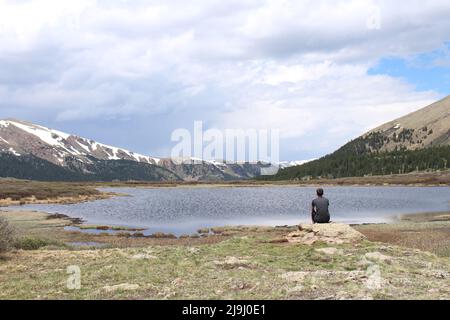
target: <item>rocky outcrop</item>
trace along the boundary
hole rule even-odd
[[[298,229],[299,230],[288,234],[286,238],[289,243],[298,243],[311,245],[317,242],[324,242],[328,244],[338,244],[359,242],[365,239],[365,236],[348,225],[339,223],[330,223],[328,224],[303,224],[299,225]]]

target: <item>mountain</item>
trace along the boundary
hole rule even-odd
[[[415,150],[435,146],[446,146],[450,145],[450,95],[443,99],[417,111],[387,123],[374,129],[362,136],[368,141],[372,140],[377,143],[371,146],[371,151],[392,151],[396,149],[400,149]]]
[[[308,162],[302,165],[282,169],[273,177],[260,177],[260,179],[271,180],[283,180],[321,178],[332,178],[371,175],[380,175],[396,173],[406,173],[415,171],[438,170],[447,169],[450,162],[450,96],[449,96],[424,108],[392,121],[378,127],[349,142],[333,153],[314,161]]]
[[[110,146],[77,136],[68,134],[20,120],[0,120],[0,150],[9,152],[16,155],[31,154],[37,157],[48,161],[54,164],[64,166],[68,164],[67,161],[71,162],[75,159],[83,163],[91,163],[93,158],[99,160],[127,160],[150,164],[158,164],[160,159],[141,155],[122,149]]]
[[[297,166],[303,165],[304,164],[315,160],[316,159],[311,159],[309,160],[303,160],[287,161],[283,161],[278,164],[281,169]]]
[[[97,142],[93,140],[80,137],[24,121],[12,119],[0,120],[0,176],[40,180],[100,181],[125,180],[169,181],[230,180],[253,178],[261,173],[261,168],[265,166],[259,163],[251,164],[226,164],[215,161],[205,161],[193,159],[189,161],[174,161],[170,159],[163,159],[147,156]]]

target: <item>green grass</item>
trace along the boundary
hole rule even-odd
[[[444,240],[449,221],[431,222],[414,222],[408,221],[396,224],[361,226],[357,228],[369,236],[369,240],[353,244],[333,245],[338,253],[328,254],[316,250],[330,246],[323,243],[311,245],[272,242],[291,232],[291,228],[245,227],[230,227],[212,228],[221,234],[197,239],[127,238],[63,231],[70,221],[36,212],[2,212],[3,216],[14,226],[21,241],[20,250],[13,250],[0,258],[0,299],[373,299],[450,299],[450,258],[415,249],[419,239],[427,239],[434,233],[433,243],[438,239]],[[81,290],[69,290],[66,285],[68,278],[67,267],[77,265],[81,271]],[[375,265],[381,273],[380,287],[372,288],[367,287],[368,269]],[[96,242],[107,244],[109,248],[85,248],[66,246],[67,242]],[[436,253],[443,247],[439,241],[439,245],[428,246],[428,242],[419,241],[420,246],[425,245]],[[373,255],[381,256],[384,260],[373,260]]]
[[[43,238],[29,237],[24,237],[22,238],[16,239],[14,243],[14,247],[17,249],[28,250],[37,250],[46,247],[64,247],[66,246],[62,243],[55,240],[47,239]]]

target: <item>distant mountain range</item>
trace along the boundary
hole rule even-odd
[[[345,145],[333,153],[316,160],[297,166],[292,166],[281,170],[274,176],[259,178],[270,180],[283,180],[320,178],[324,177],[328,178],[405,173],[416,171],[437,170],[447,169],[450,165],[450,96],[447,97],[424,108],[400,118],[389,122],[366,133]]]
[[[261,163],[243,163],[227,164],[217,161],[205,161],[192,158],[175,161],[169,158],[157,158],[136,153],[81,137],[20,120],[0,120],[0,177],[11,177],[24,179],[47,180],[96,181],[129,180],[162,181],[204,181],[249,179],[261,175],[261,169],[270,165]]]
[[[450,96],[424,108],[378,127],[349,142],[333,153],[316,160],[282,162],[277,164],[281,168],[275,176],[261,176],[263,170],[270,169],[271,165],[266,163],[239,163],[231,164],[218,161],[205,161],[193,158],[185,159],[181,162],[168,158],[158,158],[136,153],[130,151],[24,121],[12,119],[0,121],[0,177],[10,177],[35,180],[94,181],[130,180],[153,181],[221,181],[257,178],[263,180],[304,180],[314,178],[332,178],[371,175],[379,175],[420,171],[447,169],[450,165]]]

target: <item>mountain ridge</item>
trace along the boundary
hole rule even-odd
[[[401,117],[388,122],[369,131],[362,137],[367,137],[373,134],[380,134],[389,139],[378,151],[391,151],[396,148],[405,148],[409,150],[414,150],[424,148],[431,146],[441,146],[450,145],[450,95],[440,100],[433,103],[425,107]]]
[[[369,131],[357,138],[345,144],[336,151],[321,158],[301,165],[282,169],[275,175],[271,177],[258,177],[264,180],[288,180],[297,179],[302,180],[314,178],[334,178],[369,175],[382,175],[396,173],[405,173],[417,171],[438,170],[447,170],[450,163],[450,95],[440,100],[414,112],[388,122]]]
[[[227,164],[216,161],[207,161],[193,158],[187,161],[175,161],[169,158],[159,158],[147,156],[124,149],[97,142],[93,140],[17,119],[0,120],[0,154],[8,154],[0,168],[0,176],[7,176],[24,178],[18,167],[14,165],[12,158],[16,157],[18,161],[28,173],[30,179],[46,177],[43,175],[32,172],[37,164],[50,170],[54,170],[54,165],[69,172],[58,171],[63,181],[67,176],[72,180],[111,180],[115,179],[124,180],[184,180],[188,181],[213,180],[235,180],[252,178],[261,174],[261,169],[267,165],[260,163]],[[12,171],[5,167],[6,163],[16,169]],[[128,171],[128,176],[123,173]],[[50,173],[48,177],[54,177]]]

